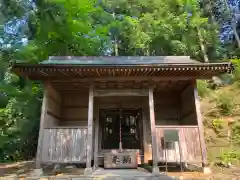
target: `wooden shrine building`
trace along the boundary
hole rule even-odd
[[[223,73],[232,72],[232,63],[200,63],[192,60],[186,56],[164,56],[148,57],[143,57],[51,57],[39,64],[27,64],[15,63],[12,70],[20,76],[35,80],[41,80],[44,84],[44,95],[42,107],[36,164],[38,169],[43,163],[86,163],[86,172],[91,172],[92,166],[96,168],[101,164],[106,168],[134,168],[139,164],[153,162],[153,172],[158,172],[158,162],[178,162],[207,164],[207,159],[200,105],[196,83],[196,79],[210,79]]]

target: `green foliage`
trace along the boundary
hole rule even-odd
[[[29,1],[21,0],[3,0],[1,4],[0,24],[16,18],[27,17],[28,21],[19,31],[17,35],[12,35],[8,33],[4,32],[4,27],[0,25],[0,44],[1,42],[0,60],[0,160],[9,161],[30,158],[35,156],[39,124],[42,89],[41,85],[37,84],[33,84],[10,73],[8,68],[9,64],[12,60],[21,60],[24,62],[30,62],[37,63],[48,58],[48,56],[93,56],[110,55],[117,50],[121,56],[129,55],[133,56],[144,55],[187,55],[202,62],[204,53],[200,45],[204,46],[210,61],[216,61],[221,58],[225,57],[226,52],[232,56],[236,56],[237,53],[232,51],[233,45],[226,47],[220,46],[218,25],[211,20],[213,15],[207,12],[199,5],[198,1],[172,0],[154,0],[150,1],[136,0],[131,1],[125,0],[104,0],[100,1],[78,0],[36,0],[34,9]],[[228,96],[221,95],[216,98],[218,106],[221,110],[223,114],[231,114],[234,105],[232,101]],[[208,95],[211,91],[206,81],[198,81],[199,95],[202,97]],[[23,37],[28,38],[28,43],[25,47],[19,42]],[[236,81],[240,80],[238,70],[234,77]],[[218,128],[218,124],[214,124],[214,128]]]
[[[223,128],[223,121],[220,119],[214,119],[212,122],[212,127],[214,131],[218,134],[220,133],[220,132]]]
[[[215,98],[216,100],[217,106],[219,109],[222,115],[231,115],[233,111],[235,103],[234,104],[234,100],[233,98],[230,94],[225,92],[220,92],[222,93],[217,93]]]
[[[47,58],[51,55],[102,55],[109,47],[108,41],[111,40],[106,36],[110,27],[95,22],[94,16],[101,14],[107,18],[106,14],[100,8],[94,8],[95,2],[86,0],[82,1],[74,0],[67,1],[59,0],[50,0],[48,1],[42,0],[36,2],[37,11],[33,12],[29,16],[29,22],[26,27],[28,30],[29,42],[27,46],[15,46],[16,41],[11,37],[6,39],[5,34],[0,34],[0,38],[4,38],[3,45],[0,52],[0,101],[0,161],[14,161],[31,158],[35,157],[37,143],[39,124],[41,105],[42,87],[38,84],[32,84],[24,79],[18,78],[8,70],[9,63],[13,60],[21,60],[24,62],[32,62],[36,63]],[[10,17],[14,12],[13,8],[14,0],[11,0],[11,7],[5,11],[6,17]],[[26,9],[24,2],[19,0],[18,5],[24,7]],[[27,12],[21,11],[18,15],[22,15]],[[7,44],[14,44],[8,48]],[[7,0],[3,5],[7,5]]]
[[[233,79],[235,83],[236,82],[238,85],[240,82],[240,59],[232,59],[231,62],[233,63],[234,67]]]
[[[212,91],[209,87],[209,85],[207,81],[202,80],[198,80],[197,83],[198,92],[200,97],[204,97],[208,95],[210,95],[208,94]]]
[[[186,1],[182,0],[178,0],[170,1],[166,0],[160,1],[156,0],[152,1],[145,1],[137,0],[130,3],[126,0],[117,1],[107,0],[102,1],[102,6],[110,12],[115,12],[117,17],[122,16],[118,20],[120,31],[116,35],[119,41],[119,52],[123,55],[189,55],[200,60],[202,59],[202,54],[199,41],[198,32],[199,28],[201,31],[202,37],[207,49],[216,45],[217,41],[213,41],[214,37],[217,39],[216,28],[212,30],[212,26],[209,23],[207,17],[201,17],[200,8],[196,1],[187,2],[192,15],[189,19],[186,7]],[[212,59],[217,58],[216,54]]]
[[[33,86],[28,85],[23,89],[18,91],[15,95],[11,94],[5,108],[0,109],[0,125],[1,123],[0,130],[1,134],[0,135],[0,159],[3,161],[15,161],[20,160],[23,158],[31,158],[35,156],[36,148],[36,138],[37,140],[40,112],[41,106],[41,102],[39,98],[41,97],[41,87],[38,85],[31,85]],[[26,89],[30,87],[33,88]]]
[[[238,121],[233,125],[232,130],[232,139],[233,143],[234,143],[238,145],[240,145],[240,121]]]
[[[219,158],[222,162],[223,163],[226,165],[229,163],[232,163],[234,161],[240,160],[240,153],[234,150],[230,150],[232,151],[226,151],[222,152]]]

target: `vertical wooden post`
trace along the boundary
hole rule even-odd
[[[95,137],[94,142],[95,140],[94,147],[94,169],[97,169],[98,167],[98,158],[99,144],[98,145],[99,140],[98,140],[100,135],[99,132],[99,109],[97,109],[96,117],[95,126],[95,135],[94,139]]]
[[[87,148],[86,157],[87,155],[86,160],[86,165],[85,174],[88,175],[92,173],[91,163],[92,157],[92,133],[93,129],[92,131],[93,126],[92,128],[93,122],[93,103],[94,99],[93,92],[93,84],[90,84],[89,89],[89,96],[88,113],[88,125],[87,142]]]
[[[156,133],[155,120],[154,103],[153,88],[149,88],[149,105],[150,117],[151,127],[152,143],[152,152],[153,168],[152,173],[157,174],[159,173],[158,163],[157,150],[157,144]]]
[[[44,123],[47,113],[48,106],[47,99],[48,87],[45,83],[44,88],[44,93],[43,98],[41,111],[40,124],[39,130],[38,143],[37,149],[36,164],[36,169],[40,169],[41,167],[41,163],[42,147],[42,143],[44,131]]]
[[[207,165],[207,161],[206,146],[204,138],[204,128],[203,123],[202,116],[200,108],[200,100],[198,95],[197,84],[196,86],[196,81],[193,82],[194,94],[194,98],[196,111],[196,115],[198,124],[199,132],[200,144],[201,148],[202,158],[203,167],[205,167]]]
[[[148,120],[146,116],[146,109],[143,103],[142,108],[142,120],[143,124],[142,122],[143,128],[143,142],[144,158],[144,163],[148,163],[149,158],[148,155],[149,154],[148,151],[148,145],[147,140],[148,140],[147,136],[148,138],[147,125],[147,120]]]

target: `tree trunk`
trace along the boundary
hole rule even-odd
[[[114,43],[114,52],[115,56],[118,56],[119,55],[118,50],[118,42],[117,35],[115,34],[113,35]],[[115,20],[115,13],[114,11],[112,15],[114,20]]]
[[[233,19],[232,26],[235,38],[237,42],[238,48],[240,48],[240,40],[239,36],[237,32],[236,25],[236,21],[234,20]]]
[[[204,43],[201,33],[200,29],[198,27],[196,28],[197,30],[198,36],[200,44],[201,49],[204,59],[204,63],[209,63],[209,61],[206,51],[204,44]]]
[[[114,50],[115,56],[118,56],[119,55],[118,50],[118,42],[116,36],[114,36]]]
[[[236,25],[235,14],[233,18],[232,16],[232,14],[234,13],[232,13],[230,8],[229,7],[228,2],[225,0],[223,0],[229,14],[230,17],[231,15],[232,19],[231,26],[233,28],[234,36],[237,42],[238,48],[240,48],[240,39],[236,29]]]

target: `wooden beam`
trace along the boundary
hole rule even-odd
[[[92,138],[93,128],[92,130],[93,126],[93,106],[94,100],[93,89],[93,85],[92,83],[89,87],[89,95],[88,112],[88,126],[87,145],[86,160],[87,158],[86,163],[86,174],[90,174],[92,171],[91,165],[92,155]]]
[[[207,165],[207,159],[206,146],[204,136],[204,131],[203,120],[200,108],[200,100],[198,95],[197,84],[196,86],[196,81],[194,81],[192,85],[193,85],[194,91],[194,97],[196,112],[197,119],[199,131],[199,135],[201,148],[202,158],[203,163],[203,167]]]
[[[97,107],[96,111],[96,115],[95,126],[95,133],[94,142],[95,140],[94,145],[94,169],[97,169],[98,167],[98,158],[99,146],[98,142],[99,144],[99,135],[100,137],[99,130],[99,110]]]
[[[147,114],[146,109],[146,108],[143,103],[142,113],[143,131],[143,142],[144,158],[144,163],[146,163],[147,164],[149,160],[149,154],[148,143],[147,139],[148,141],[148,133],[147,129],[148,131],[147,126],[148,128],[147,123],[149,122],[146,122],[150,119],[147,118],[146,112]]]
[[[116,89],[108,89],[104,90],[95,90],[94,95],[94,96],[98,97],[111,96],[148,96],[148,91],[143,89],[136,90],[134,89],[124,89],[120,90]]]
[[[40,124],[38,140],[37,152],[36,161],[36,169],[40,169],[41,167],[41,161],[42,147],[44,131],[44,122],[46,118],[47,114],[48,105],[47,101],[48,91],[48,85],[45,84],[44,87],[44,94],[43,98],[41,111]]]
[[[31,80],[44,80],[59,81],[64,82],[62,81],[69,82],[82,82],[101,81],[132,81],[136,80],[147,81],[156,81],[171,80],[176,81],[181,80],[185,80],[204,79],[211,79],[214,74],[213,75],[205,76],[201,75],[197,76],[150,76],[146,77],[142,76],[137,76],[121,77],[123,76],[115,77],[108,77],[110,76],[102,77],[97,77],[87,78],[89,77],[83,78],[85,77],[78,78],[71,76],[66,77],[60,76],[39,77],[40,76],[29,76]],[[65,80],[62,79],[64,78]]]
[[[63,118],[62,118],[54,113],[48,110],[47,109],[47,114],[59,120],[65,119]]]
[[[149,103],[150,119],[151,127],[152,143],[152,155],[153,167],[152,171],[154,174],[158,174],[159,172],[158,164],[157,149],[157,138],[156,133],[155,120],[154,103],[154,99],[153,88],[149,88]]]

